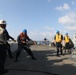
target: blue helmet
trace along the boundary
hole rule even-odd
[[[65,34],[68,35],[68,33]]]
[[[25,29],[24,28],[23,33],[27,34],[27,30]]]
[[[57,30],[56,33],[59,33],[59,30]]]

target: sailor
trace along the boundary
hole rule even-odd
[[[33,54],[30,48],[29,47],[28,43],[27,45],[27,40],[31,41],[29,40],[33,41],[28,37],[27,32],[27,30],[25,28],[22,32],[22,34],[21,32],[17,39],[18,43],[18,49],[16,55],[15,62],[17,62],[19,55],[20,57],[20,53],[23,47],[24,51],[25,49],[26,51],[32,58],[32,59],[36,60],[36,59]],[[35,43],[35,42],[34,41],[34,43]]]
[[[59,56],[59,50],[61,52],[61,56],[63,54],[62,49],[62,45],[63,35],[61,34],[60,33],[58,29],[56,32],[56,35],[54,37],[54,42],[56,45],[57,52],[57,56]]]

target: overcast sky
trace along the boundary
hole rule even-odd
[[[43,40],[45,37],[50,40],[53,38],[56,32],[56,30],[59,30],[61,34],[65,35],[65,34],[67,31],[69,35],[72,39],[73,36],[76,32],[76,0],[0,0],[0,19],[3,19],[7,21],[7,29],[10,35],[14,37],[16,39],[19,34],[23,29],[27,29],[29,37],[34,40]]]

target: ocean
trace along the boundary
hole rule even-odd
[[[49,45],[50,41],[36,41],[38,45]]]

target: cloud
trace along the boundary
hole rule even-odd
[[[72,12],[70,13],[69,13],[66,15],[59,18],[58,17],[58,22],[66,28],[70,30],[76,30],[76,13]]]
[[[65,3],[63,4],[65,5],[57,7],[54,9],[62,11],[65,10],[69,10],[70,8],[69,4]]]
[[[45,37],[50,40],[53,38],[54,34],[53,33],[55,32],[51,31],[53,32],[41,32],[40,35],[42,38],[43,40]]]
[[[53,30],[55,29],[48,26],[44,27],[48,30]]]
[[[76,31],[76,25],[72,25],[74,26],[67,26],[64,28],[74,31]]]
[[[51,36],[53,34],[50,32],[41,32],[40,35],[42,35],[44,37]]]
[[[53,36],[53,33],[52,35],[53,32],[42,32],[36,31],[32,31],[28,34],[31,39],[36,40],[44,40],[45,37],[50,40]]]
[[[76,20],[73,18],[67,15],[66,15],[62,17],[61,17],[57,20],[59,20],[59,24],[60,23],[63,25],[69,25],[76,24]]]

